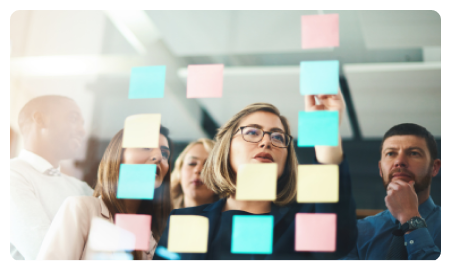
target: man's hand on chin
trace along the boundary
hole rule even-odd
[[[418,210],[418,198],[413,186],[414,186],[415,182],[411,180],[407,182],[399,180],[394,180],[390,182],[387,188],[387,195],[385,198],[385,203],[388,209],[393,216],[402,224],[403,224],[413,217],[417,216],[420,217]]]

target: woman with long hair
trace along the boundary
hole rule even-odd
[[[264,103],[255,103],[246,107],[236,114],[219,129],[215,138],[216,143],[202,171],[202,177],[206,185],[222,198],[217,202],[207,205],[190,208],[173,210],[168,223],[172,215],[195,215],[207,217],[209,221],[207,253],[181,253],[171,258],[192,259],[219,259],[226,260],[233,259],[338,259],[348,253],[355,245],[357,234],[355,208],[355,204],[351,191],[351,185],[348,165],[344,157],[340,139],[338,146],[315,146],[316,156],[314,162],[318,164],[339,164],[339,202],[327,204],[300,204],[295,202],[297,190],[297,171],[298,163],[288,122],[274,105]],[[295,217],[297,213],[325,213],[336,214],[336,252],[303,252],[295,251]],[[273,218],[272,252],[268,254],[252,253],[239,253],[232,251],[232,228],[234,217],[239,215],[251,216],[267,216]],[[243,164],[253,164],[272,163],[277,165],[277,176],[276,197],[275,201],[263,200],[237,200],[236,195],[236,185],[238,168]],[[345,106],[341,92],[336,95],[318,95],[317,97],[321,104],[316,104],[314,95],[305,96],[306,111],[327,110],[338,111],[341,119]],[[168,244],[168,224],[158,244],[154,259],[168,259],[166,251]]]
[[[114,223],[115,214],[146,214],[152,216],[149,244],[149,251],[132,251],[133,259],[152,259],[156,244],[159,240],[165,227],[166,221],[172,208],[170,198],[170,173],[171,167],[170,163],[172,142],[168,136],[169,130],[161,125],[159,139],[159,148],[122,148],[123,130],[119,131],[113,138],[106,149],[99,166],[98,179],[93,196],[87,196],[71,197],[65,200],[54,219],[40,249],[38,259],[64,259],[68,260],[89,259],[92,252],[87,245],[92,218],[102,218]],[[156,169],[154,196],[153,200],[121,199],[117,197],[120,164],[156,164]]]
[[[173,172],[171,174],[171,194],[173,206],[176,209],[180,208],[193,207],[211,203],[216,201],[220,198],[216,194],[204,184],[200,175],[209,154],[214,146],[214,141],[206,138],[201,138],[196,141],[192,142],[185,147],[176,160]]]

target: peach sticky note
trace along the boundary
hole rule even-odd
[[[324,252],[334,252],[336,249],[336,213],[297,213],[295,219],[295,251]]]
[[[137,115],[133,115],[126,118],[124,126],[122,148],[157,148],[159,145],[159,134],[161,119],[161,114],[141,114]]]
[[[301,16],[301,35],[302,49],[320,48],[329,47],[339,47],[339,14],[324,14],[322,15],[307,15]]]
[[[236,200],[276,200],[277,172],[277,163],[257,163],[255,164],[245,164],[240,166],[238,170],[237,177],[237,185]]]
[[[142,214],[115,214],[115,224],[119,227],[129,231],[134,234],[136,239],[135,244],[135,250],[141,250],[145,251],[149,250],[150,235],[151,223],[151,216]]]
[[[169,223],[168,244],[168,251],[180,253],[207,253],[208,238],[209,224],[208,218],[202,216],[192,215],[171,215]]]
[[[91,222],[87,245],[90,252],[110,252],[133,251],[135,244],[135,235],[127,230],[121,228],[116,225],[105,219],[94,217]]]
[[[187,86],[187,98],[218,98],[222,97],[223,83],[223,76],[224,64],[209,64],[207,65],[188,65]]]
[[[338,177],[339,170],[337,165],[298,165],[297,196],[297,202],[302,203],[335,203],[339,201],[339,175]]]

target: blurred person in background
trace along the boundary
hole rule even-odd
[[[87,246],[92,219],[96,217],[104,219],[114,223],[115,215],[120,213],[129,214],[144,214],[152,216],[148,251],[132,251],[134,260],[151,260],[157,244],[163,231],[170,212],[172,210],[170,196],[170,174],[171,142],[168,129],[161,125],[159,139],[159,148],[122,148],[123,130],[119,131],[110,142],[99,165],[97,184],[95,188],[94,196],[81,196],[68,198],[63,204],[56,215],[43,242],[37,260],[78,260],[91,259],[94,252]],[[155,187],[153,200],[124,199],[118,199],[117,194],[120,164],[156,164],[157,168],[155,180]]]
[[[20,110],[18,122],[24,141],[24,148],[16,158],[10,160],[10,253],[13,258],[19,260],[32,260],[36,258],[43,239],[58,209],[67,197],[79,195],[93,195],[93,190],[84,182],[61,173],[59,165],[62,160],[76,158],[86,132],[83,127],[84,121],[80,109],[72,99],[62,96],[50,95],[33,98]]]
[[[175,162],[174,170],[171,175],[171,195],[173,202],[174,209],[198,206],[211,203],[218,200],[218,196],[203,183],[200,174],[209,154],[214,146],[214,141],[206,138],[202,138],[193,142],[192,142],[184,149]]]
[[[387,210],[375,215],[358,220],[358,237],[356,246],[344,259],[354,260],[359,259],[379,260],[383,259],[392,260],[436,260],[441,254],[441,207],[435,204],[430,195],[432,178],[438,174],[442,163],[438,157],[437,144],[432,134],[423,127],[413,123],[404,123],[392,127],[384,135],[381,147],[381,159],[379,163],[379,169],[383,184],[387,192],[385,199]]]

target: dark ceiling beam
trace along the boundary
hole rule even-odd
[[[345,101],[348,114],[352,131],[353,133],[353,140],[357,141],[361,141],[362,140],[362,136],[357,116],[352,100],[352,99],[347,81],[345,77],[341,75],[339,81],[341,90]]]

